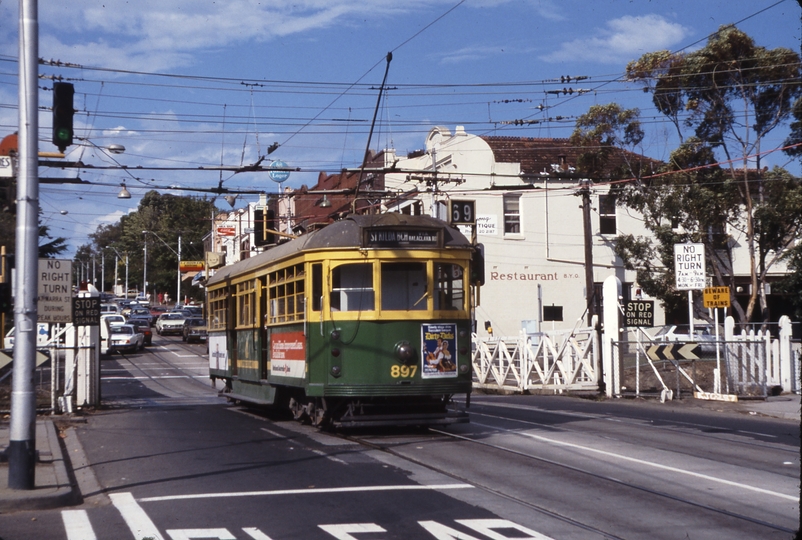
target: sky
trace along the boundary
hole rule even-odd
[[[289,2],[282,0],[84,0],[77,2],[38,0],[40,71],[39,151],[57,151],[50,141],[53,78],[75,84],[75,144],[63,160],[96,165],[95,169],[39,168],[39,178],[79,178],[94,185],[40,184],[41,216],[53,234],[67,239],[69,258],[100,225],[114,222],[135,208],[148,190],[185,195],[213,196],[192,190],[218,188],[275,193],[286,187],[313,186],[320,175],[360,166],[375,111],[377,119],[369,147],[375,151],[393,147],[400,156],[424,146],[427,133],[433,126],[464,127],[470,134],[521,137],[569,137],[577,118],[592,106],[614,102],[640,110],[647,134],[640,151],[652,158],[666,159],[678,143],[673,127],[655,111],[650,94],[623,79],[627,63],[652,50],[693,51],[721,26],[734,23],[763,47],[800,50],[801,7],[796,0],[304,0]],[[18,0],[0,0],[0,138],[18,129]],[[275,182],[265,173],[199,172],[198,167],[237,167],[254,163],[263,156],[265,165],[277,159],[296,169],[284,183]],[[763,156],[761,165],[786,167],[797,175],[799,165],[778,152]],[[780,146],[788,130],[778,130],[762,144],[763,150]],[[238,195],[236,208],[258,200],[258,194]],[[133,197],[127,200],[116,198],[123,182]],[[126,146],[124,154],[111,154],[105,149],[113,144]],[[386,71],[386,90],[377,109],[378,92]],[[515,125],[514,120],[540,120],[532,125]],[[218,207],[230,210],[229,204],[219,197]],[[266,157],[268,147],[276,142],[279,148]]]

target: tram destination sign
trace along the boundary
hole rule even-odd
[[[435,230],[411,229],[392,229],[383,228],[379,229],[366,229],[364,243],[365,247],[437,247],[440,243],[440,238],[439,231]]]
[[[648,300],[635,300],[626,302],[624,306],[624,326],[629,327],[654,327],[654,301]]]

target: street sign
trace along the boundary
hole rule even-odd
[[[72,316],[74,326],[99,326],[100,322],[100,306],[101,302],[99,297],[81,297],[73,298],[72,303]]]
[[[0,178],[12,178],[15,176],[14,163],[13,158],[9,156],[0,156]]]
[[[181,261],[179,267],[181,272],[185,272],[200,271],[204,269],[204,261]]]
[[[476,220],[475,215],[475,201],[471,200],[449,200],[449,223],[454,224],[475,224]]]
[[[38,322],[57,323],[72,323],[72,261],[68,260],[48,259],[38,259]]]
[[[627,302],[624,307],[624,326],[629,327],[654,327],[654,301],[648,300],[636,300]]]
[[[235,227],[218,227],[217,230],[218,234],[222,236],[234,236],[236,235],[236,231]]]
[[[290,175],[290,171],[286,170],[274,170],[277,169],[287,169],[288,165],[284,162],[280,160],[276,160],[271,163],[269,167],[271,170],[268,172],[270,179],[278,183],[282,183],[288,179]]]
[[[687,243],[683,244],[674,244],[674,251],[676,290],[700,290],[705,288],[706,284],[705,255],[705,249],[704,244],[698,243]]]
[[[647,355],[650,359],[655,361],[662,360],[694,360],[699,359],[698,354],[700,350],[699,344],[694,342],[679,343],[660,345],[652,345],[647,350]]]
[[[730,291],[729,287],[708,287],[703,289],[703,304],[705,308],[730,308]]]

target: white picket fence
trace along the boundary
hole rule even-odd
[[[598,390],[599,380],[599,346],[598,333],[591,328],[583,328],[568,332],[546,332],[530,336],[523,331],[516,337],[481,337],[473,335],[474,349],[472,359],[474,378],[474,388],[488,390],[504,390],[514,392],[524,392],[536,390],[567,391]]]

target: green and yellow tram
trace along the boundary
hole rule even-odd
[[[467,413],[451,401],[455,395],[471,393],[472,263],[475,251],[469,240],[456,229],[432,217],[389,213],[377,215],[353,215],[217,271],[207,282],[210,377],[225,381],[224,393],[229,399],[255,404],[288,407],[297,419],[307,419],[316,425],[357,426],[388,424],[441,424],[468,421]]]

